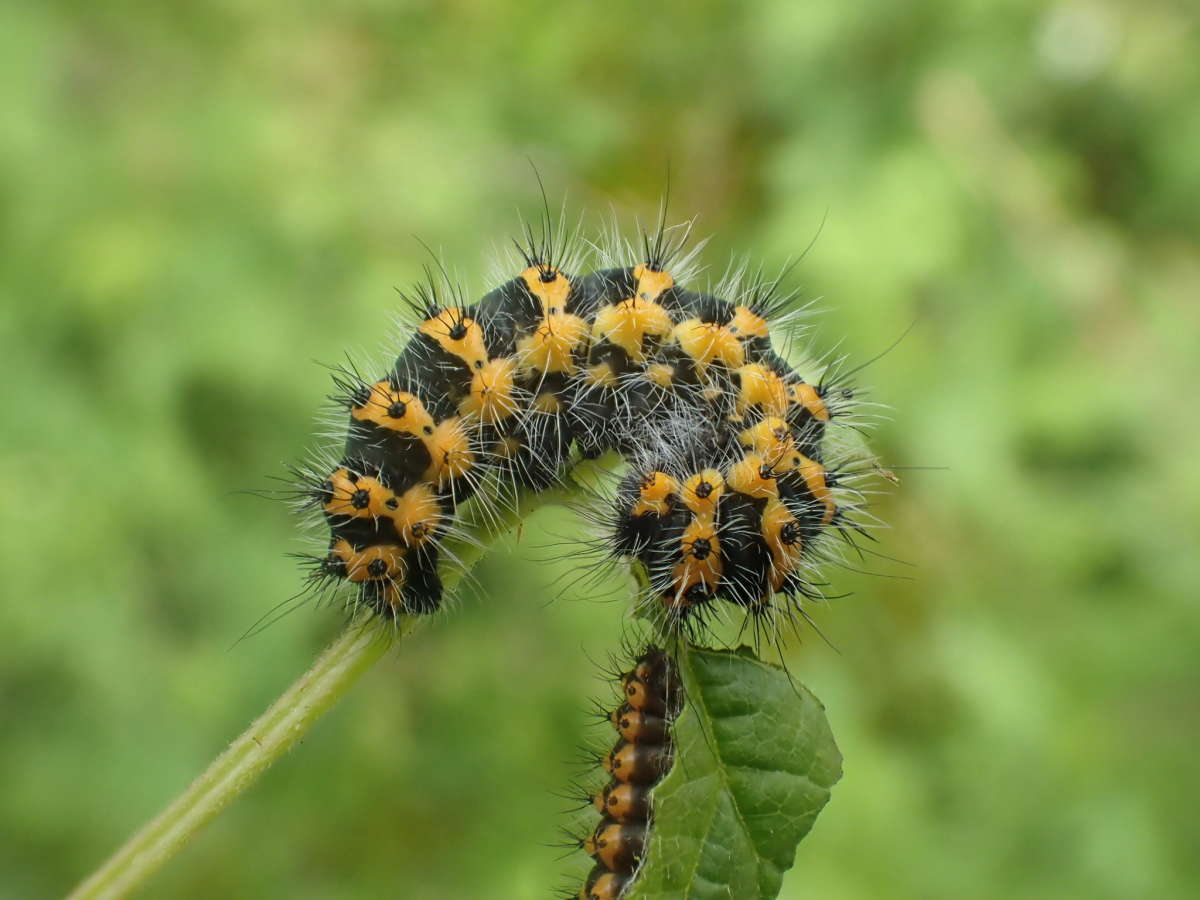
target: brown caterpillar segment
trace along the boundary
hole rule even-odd
[[[593,795],[593,803],[598,812],[617,822],[643,822],[648,820],[650,808],[649,804],[650,790],[646,787],[614,781]]]
[[[656,783],[668,769],[671,761],[669,748],[627,743],[606,754],[602,762],[603,768],[617,780],[625,783],[646,786]]]
[[[612,713],[612,722],[623,738],[628,741],[659,743],[665,741],[667,724],[664,718],[630,707],[620,707]]]
[[[632,882],[645,853],[649,833],[653,826],[653,789],[669,771],[673,756],[671,724],[684,702],[672,661],[664,650],[651,646],[638,655],[630,669],[619,676],[622,701],[607,717],[619,736],[601,763],[611,779],[591,794],[590,800],[600,819],[577,843],[596,863],[576,896],[583,898],[618,898]]]
[[[587,880],[579,895],[582,900],[617,900],[628,885],[629,880],[605,868],[602,864],[598,864],[589,875]]]
[[[584,839],[584,851],[611,871],[632,871],[642,857],[646,835],[646,826],[641,824],[610,822],[602,822],[593,834]]]

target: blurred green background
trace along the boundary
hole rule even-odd
[[[670,162],[673,210],[714,236],[705,259],[719,270],[733,250],[776,268],[821,234],[795,275],[806,296],[823,298],[816,344],[866,361],[917,321],[905,341],[861,375],[892,413],[873,438],[885,463],[945,468],[911,473],[880,505],[884,551],[915,566],[871,565],[913,581],[833,572],[835,586],[854,593],[816,614],[838,653],[810,634],[787,649],[793,670],[826,702],[847,774],[796,860],[786,898],[1193,898],[1199,889],[1200,477],[1195,389],[1200,370],[1200,20],[1191,2],[925,0],[908,4],[690,3],[227,2],[16,3],[0,6],[0,333],[3,343],[0,536],[0,896],[60,895],[179,790],[301,671],[342,624],[337,611],[305,609],[231,649],[239,634],[301,583],[286,553],[302,546],[286,509],[236,492],[263,487],[309,447],[328,376],[319,365],[393,341],[394,287],[412,282],[426,258],[413,234],[442,249],[472,288],[483,289],[489,255],[540,202],[528,163],[596,229],[612,206],[628,222],[654,214]],[[313,733],[152,882],[146,897],[541,897],[560,883],[559,814],[599,660],[616,645],[624,606],[559,590],[571,562],[544,562],[547,544],[585,531],[576,517],[542,513],[476,572],[482,588],[379,665]]]

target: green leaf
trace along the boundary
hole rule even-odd
[[[654,792],[654,818],[645,862],[627,900],[713,898],[746,900],[776,898],[785,871],[792,866],[798,842],[808,833],[841,773],[841,758],[820,702],[803,686],[793,683],[781,668],[759,661],[747,647],[732,652],[682,647],[678,659],[687,702],[674,727],[675,766]]]

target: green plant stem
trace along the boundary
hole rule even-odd
[[[401,616],[392,621],[368,617],[356,618],[285,693],[218,757],[180,796],[132,837],[69,895],[68,900],[110,900],[127,896],[184,847],[189,839],[256,781],[267,768],[291,748],[392,645],[411,632],[424,617]],[[567,501],[578,492],[581,477],[603,477],[615,464],[614,456],[576,464],[564,484],[537,494],[522,495],[519,505],[486,510],[477,502],[461,506],[456,525],[458,534],[444,542],[443,550],[459,564],[444,575],[445,588],[452,589],[496,540],[541,506]]]
[[[80,899],[125,897],[181,849],[187,840],[253,783],[264,770],[293,746],[308,730],[386,650],[390,641],[377,620],[353,622],[321,655],[311,668],[241,735],[184,792],[134,836],[69,896]],[[396,626],[407,632],[414,620],[410,618]]]

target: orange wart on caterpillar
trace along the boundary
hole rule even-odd
[[[622,695],[607,717],[618,742],[596,757],[604,774],[583,790],[588,811],[571,840],[593,860],[568,895],[593,900],[647,896],[774,898],[804,836],[840,774],[840,759],[819,704],[782,669],[759,659],[756,650],[809,619],[809,605],[826,597],[821,569],[855,551],[875,523],[867,510],[867,482],[883,473],[857,437],[871,416],[839,357],[810,369],[793,362],[807,310],[783,281],[733,264],[717,282],[698,285],[701,242],[690,242],[691,223],[668,227],[664,208],[657,226],[632,243],[614,238],[591,245],[546,211],[539,227],[525,227],[502,283],[472,300],[438,262],[402,299],[412,323],[393,360],[378,366],[341,365],[332,372],[337,445],[314,450],[281,491],[322,535],[320,549],[304,556],[306,588],[262,619],[252,632],[309,599],[344,598],[350,624],[313,667],[179,798],[75,890],[76,898],[126,896],[296,740],[398,638],[441,607],[493,540],[543,503],[580,505],[598,556],[582,564],[630,570],[638,635],[613,673]],[[754,648],[711,649],[727,620],[752,635]]]

